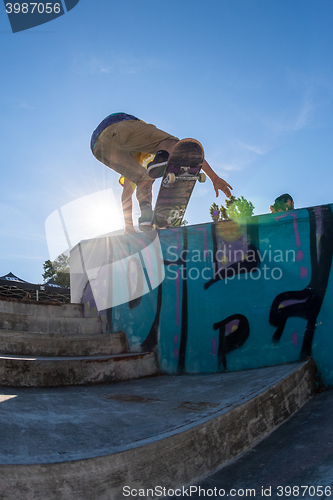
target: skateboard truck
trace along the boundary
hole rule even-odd
[[[173,173],[168,173],[166,178],[164,179],[166,180],[165,184],[173,184],[178,181],[190,181],[197,180],[201,183],[202,183],[206,181],[206,177],[205,173],[201,172],[197,174],[193,175],[186,172],[186,173],[181,174],[177,175]]]

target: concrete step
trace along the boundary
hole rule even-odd
[[[175,489],[194,484],[217,470],[270,434],[307,402],[316,391],[314,362],[310,361],[237,372],[201,375],[163,376],[108,385],[46,389],[0,389],[0,460],[1,498],[5,500],[16,498],[39,500],[122,500],[127,496],[131,498],[154,498],[166,496],[169,489]]]
[[[62,304],[55,302],[50,303],[27,300],[7,298],[0,298],[0,313],[6,313],[19,314],[33,316],[57,316],[75,318],[82,318],[84,315],[84,309],[82,304]]]
[[[115,355],[51,357],[35,357],[4,355],[0,355],[0,385],[7,387],[56,387],[111,383],[154,375],[158,373],[155,354],[151,353],[124,353]]]
[[[68,317],[61,316],[62,309],[58,310],[59,315],[54,315],[46,316],[47,310],[41,309],[39,315],[20,314],[7,312],[0,312],[0,330],[10,330],[20,332],[45,333],[69,335],[76,334],[98,334],[102,333],[102,322],[100,318]]]
[[[66,335],[50,333],[21,332],[10,330],[0,330],[0,354],[5,355],[42,356],[82,356],[119,354],[128,351],[128,346],[125,333],[121,332],[108,334],[100,334],[84,335],[71,333]]]

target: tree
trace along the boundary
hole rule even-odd
[[[231,195],[230,199],[225,200],[226,208],[222,205],[219,207],[215,202],[211,205],[210,210],[210,214],[214,222],[216,222],[228,219],[233,219],[241,217],[248,217],[253,215],[254,208],[255,208],[253,204],[242,196],[241,195],[238,199]]]
[[[57,285],[67,288],[71,287],[70,286],[70,273],[69,275],[70,267],[70,261],[69,257],[64,254],[60,254],[54,262],[48,260],[44,262],[43,267],[44,271],[43,275],[44,282],[49,281],[47,280],[53,279]]]
[[[226,200],[228,218],[232,219],[242,217],[248,217],[253,215],[254,208],[255,208],[253,204],[242,196],[236,198],[232,196],[229,200]]]

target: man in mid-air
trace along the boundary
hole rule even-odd
[[[170,154],[173,148],[180,139],[156,128],[153,124],[148,124],[134,116],[124,113],[115,113],[106,117],[93,132],[91,140],[91,149],[95,157],[101,162],[121,175],[120,181],[124,188],[122,203],[124,214],[125,224],[130,227],[132,218],[129,219],[129,213],[132,209],[131,198],[136,185],[136,194],[141,212],[139,220],[139,226],[150,226],[153,214],[152,207],[152,185],[155,178],[162,177]],[[231,196],[232,187],[215,173],[204,159],[202,169],[211,180],[216,194],[221,190],[227,197]],[[155,155],[154,159],[147,165],[147,169],[142,165],[149,155]]]

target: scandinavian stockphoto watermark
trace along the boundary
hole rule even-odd
[[[79,0],[45,0],[33,2],[29,1],[21,0],[12,1],[4,0],[5,7],[13,33],[15,33],[29,29],[49,22],[59,17],[72,10],[79,2]]]
[[[222,247],[216,250],[187,249],[181,251],[175,246],[168,247],[167,256],[167,279],[174,280],[180,278],[190,280],[196,280],[200,279],[205,281],[216,280],[222,280],[226,283],[231,280],[238,279],[251,279],[256,281],[261,279],[268,280],[280,280],[283,276],[283,271],[280,263],[294,263],[297,259],[295,250],[292,249],[288,250],[272,249],[271,245],[263,251],[252,249],[245,250],[241,248],[236,248],[231,245],[224,244]]]

